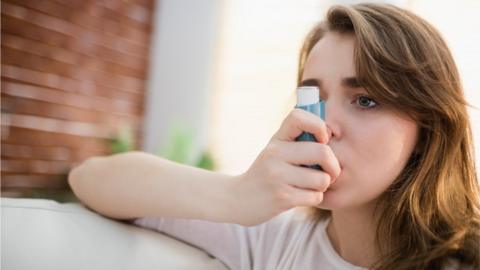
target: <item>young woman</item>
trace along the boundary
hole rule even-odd
[[[304,111],[293,110],[248,170],[241,175],[231,176],[177,164],[149,154],[136,152],[89,159],[70,173],[69,181],[76,195],[90,208],[112,218],[133,220],[135,224],[160,231],[204,249],[234,269],[479,269],[480,214],[479,185],[475,171],[471,133],[460,78],[452,56],[440,34],[427,22],[408,11],[390,5],[361,4],[350,6],[335,6],[330,9],[325,20],[316,26],[308,36],[301,52],[299,71],[299,85],[318,85],[326,105],[326,121]],[[295,138],[304,131],[314,134],[319,142],[296,142]],[[320,164],[323,171],[303,167],[299,164]]]

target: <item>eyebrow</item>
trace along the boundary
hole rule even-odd
[[[357,78],[358,77],[347,77],[343,78],[341,83],[344,87],[353,88],[358,88],[362,87],[359,82]],[[321,80],[313,79],[304,79],[300,84],[300,86],[316,86],[320,88],[321,88],[322,84]]]

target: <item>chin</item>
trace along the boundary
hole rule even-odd
[[[324,192],[323,197],[323,201],[316,207],[320,209],[334,211],[342,210],[343,211],[349,211],[354,210],[358,212],[359,208],[368,207],[375,205],[378,196],[372,196],[372,199],[362,198],[358,197],[358,192],[351,192],[351,190],[339,189],[331,189]],[[359,199],[366,199],[363,201]]]

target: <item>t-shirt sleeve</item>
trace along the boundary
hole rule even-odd
[[[253,262],[255,254],[259,251],[269,247],[275,240],[276,231],[280,231],[281,224],[287,222],[289,210],[279,215],[264,223],[255,226],[247,227],[236,224],[226,223],[219,223],[202,220],[165,218],[140,218],[133,221],[135,225],[155,230],[185,242],[203,250],[224,263],[232,270],[248,270],[253,268]]]

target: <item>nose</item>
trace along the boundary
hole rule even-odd
[[[333,101],[326,101],[325,104],[325,121],[327,128],[328,137],[329,141],[334,139],[338,140],[341,136],[341,125],[340,121],[341,117],[341,113],[339,109],[339,105],[336,105],[331,102]]]
[[[333,132],[329,125],[327,123],[326,128],[327,126],[328,141],[330,141],[334,136]]]

